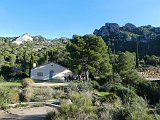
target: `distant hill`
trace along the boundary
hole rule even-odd
[[[150,25],[138,27],[131,23],[128,23],[123,26],[120,26],[116,23],[106,23],[105,26],[103,26],[99,29],[94,30],[93,34],[97,35],[98,36],[102,36],[105,41],[109,46],[110,42],[114,43],[116,48],[116,51],[128,51],[135,52],[136,50],[136,43],[137,41],[139,45],[139,49],[140,55],[152,54],[159,55],[160,55],[160,27],[154,27]]]
[[[40,49],[45,48],[53,46],[64,46],[62,45],[67,44],[69,39],[64,37],[53,39],[48,39],[40,35],[34,36],[33,36],[28,33],[26,33],[17,37],[0,37],[0,42],[2,41],[11,42],[24,47],[27,46],[25,47],[29,47],[34,50],[42,50]]]
[[[33,41],[33,39],[29,33],[26,33],[18,37],[14,37],[16,38],[12,39],[12,42],[18,44],[19,45],[25,42],[32,41]]]

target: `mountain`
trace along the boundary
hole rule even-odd
[[[97,29],[92,33],[98,36],[107,37],[107,36],[109,37],[113,35],[117,37],[117,38],[122,40],[129,41],[137,40],[142,42],[146,42],[153,39],[156,39],[156,36],[159,35],[160,35],[160,27],[153,27],[150,25],[137,27],[133,24],[132,23],[128,23],[121,27],[122,26],[120,26],[116,23],[106,23],[104,27],[103,25],[100,29]]]
[[[64,37],[54,39],[50,40],[52,39],[48,39],[40,35],[34,36],[32,36],[28,33],[26,33],[18,37],[0,37],[2,39],[3,39],[13,42],[11,43],[16,43],[17,45],[29,47],[34,50],[41,50],[43,48],[47,48],[53,46],[64,46],[62,45],[67,44],[69,39]]]
[[[26,33],[22,35],[13,39],[12,38],[12,42],[18,44],[19,45],[25,42],[32,41],[33,41],[33,39],[29,33]]]
[[[140,26],[138,27],[131,23],[128,23],[123,26],[121,26],[116,23],[107,23],[99,29],[94,30],[93,34],[98,35],[96,36],[101,36],[107,44],[108,45],[110,45],[111,42],[114,43],[117,52],[118,51],[127,51],[136,52],[136,46],[137,42],[139,46],[139,48],[138,48],[141,55],[152,54],[158,55],[160,56],[160,35],[160,27],[154,27],[150,25],[142,26]]]

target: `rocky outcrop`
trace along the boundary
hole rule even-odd
[[[160,33],[160,27],[157,27],[154,29],[155,33]]]
[[[137,41],[139,45],[139,51],[141,54],[142,55],[150,54],[150,55],[154,54],[159,56],[160,55],[159,51],[160,41],[160,27],[154,27],[150,25],[142,26],[140,26],[138,27],[131,23],[128,23],[123,26],[119,26],[118,24],[114,23],[107,23],[99,29],[97,29],[92,33],[98,36],[101,36],[108,46],[109,44],[111,48],[113,51],[113,46],[109,43],[114,43],[114,44],[116,51],[127,51],[136,52],[136,45]]]
[[[97,29],[95,30],[93,34],[100,36],[104,36],[103,37],[107,35],[108,36],[112,33],[119,31],[119,27],[120,28],[118,24],[116,23],[106,23],[104,27],[103,25],[99,30]]]
[[[121,27],[122,26],[120,26],[116,23],[106,23],[104,27],[103,25],[100,29],[97,29],[92,33],[98,36],[107,37],[108,39],[113,37],[117,39],[117,40],[126,41],[133,41],[137,40],[141,42],[147,42],[151,40],[156,39],[156,36],[160,35],[160,27],[153,27],[150,25],[137,27],[133,24],[132,23],[128,23]]]
[[[130,23],[128,23],[123,26],[124,30],[131,31],[137,28],[134,24]]]
[[[18,44],[19,45],[25,42],[32,41],[33,41],[33,39],[29,33],[26,33],[21,36],[17,37],[13,39],[12,38],[12,42]]]

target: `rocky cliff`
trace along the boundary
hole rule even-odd
[[[137,27],[134,24],[128,23],[123,26],[120,26],[116,23],[106,23],[104,27],[103,25],[100,29],[97,29],[92,33],[98,36],[106,37],[110,37],[113,36],[117,38],[115,39],[126,41],[130,41],[137,40],[143,42],[148,42],[150,40],[156,39],[157,36],[160,35],[160,27],[154,27],[150,25]]]
[[[13,39],[12,42],[18,44],[19,45],[25,42],[32,41],[33,41],[33,39],[29,33],[26,33],[22,35]]]
[[[138,27],[131,23],[128,23],[123,26],[121,26],[116,23],[107,23],[99,29],[97,29],[92,33],[103,38],[107,45],[111,45],[109,43],[113,42],[116,49],[116,51],[126,51],[136,52],[136,42],[138,42],[139,46],[139,50],[140,54],[144,55],[147,54],[151,54],[160,55],[160,27],[154,27],[150,25]]]

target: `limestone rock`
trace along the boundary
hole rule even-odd
[[[12,42],[18,44],[19,45],[25,42],[29,41],[33,41],[33,39],[29,33],[26,33],[21,36],[17,37],[12,40]]]
[[[119,31],[119,27],[120,28],[118,24],[116,23],[106,23],[104,27],[103,25],[99,30],[97,29],[95,30],[93,34],[104,37],[104,36],[108,36],[112,33]]]

